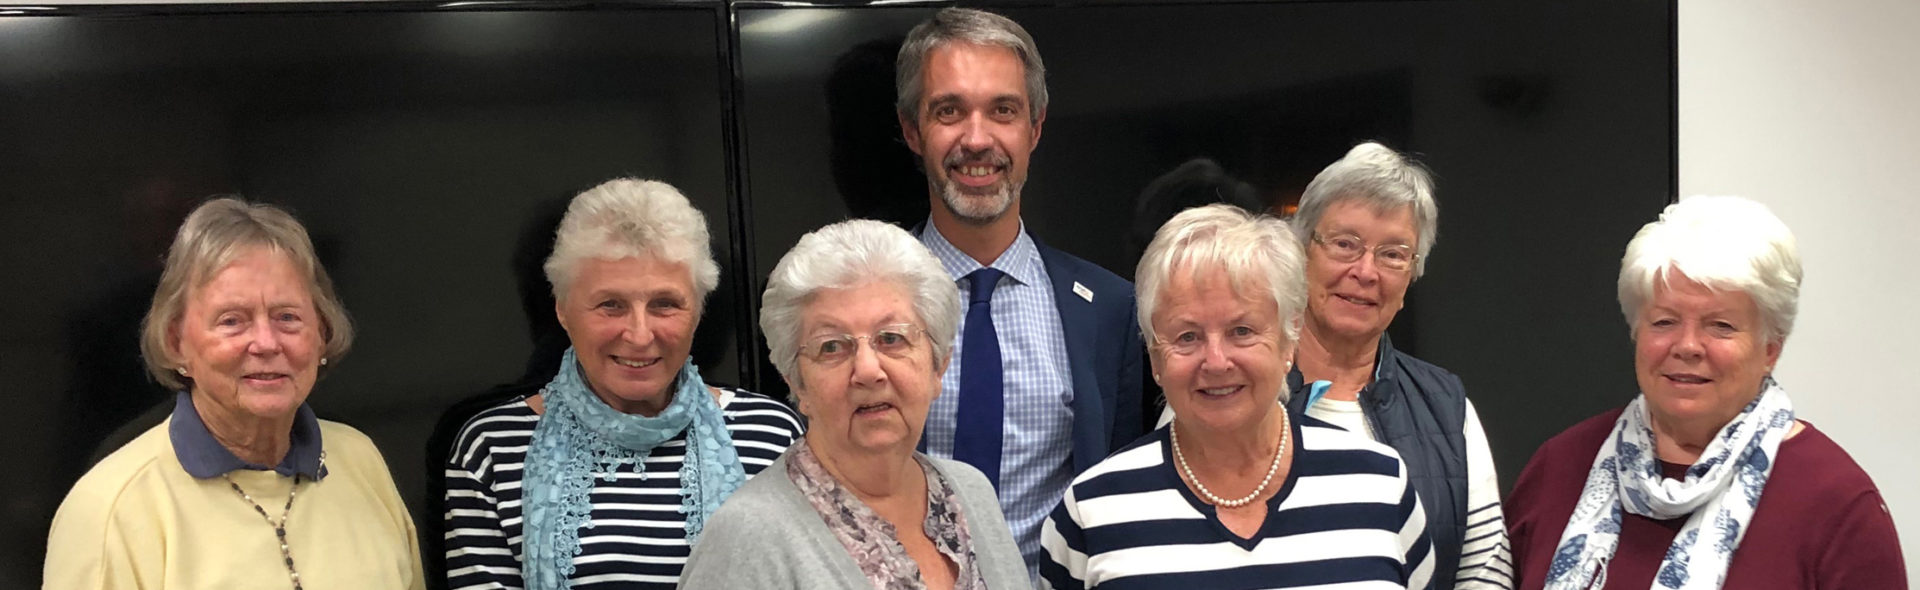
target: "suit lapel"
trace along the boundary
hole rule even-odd
[[[1074,267],[1066,261],[1064,254],[1049,247],[1035,239],[1035,245],[1045,265],[1052,287],[1052,295],[1061,320],[1073,391],[1071,407],[1073,414],[1072,454],[1075,473],[1082,472],[1105,457],[1103,446],[1109,435],[1105,430],[1108,422],[1094,370],[1098,323],[1095,304],[1074,292],[1078,277]]]

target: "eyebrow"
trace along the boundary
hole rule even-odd
[[[1224,322],[1227,326],[1248,325],[1254,324],[1251,313],[1241,313],[1241,314],[1228,318]],[[1201,323],[1190,319],[1182,318],[1173,318],[1169,321],[1176,327],[1200,327]]]
[[[670,287],[658,287],[650,289],[632,290],[608,287],[589,291],[587,296],[591,299],[598,299],[611,296],[616,296],[628,299],[648,299],[661,296],[672,296],[682,298],[692,298],[690,293]]]
[[[942,93],[929,98],[927,104],[928,108],[958,104],[963,104],[967,102],[960,93]],[[1019,94],[1001,94],[988,99],[986,104],[1003,104],[1008,103],[1025,108],[1027,103],[1026,98]]]
[[[261,298],[242,296],[222,299],[215,299],[208,302],[209,306],[217,312],[223,312],[241,309],[249,309],[256,308],[255,304]],[[265,308],[270,310],[291,307],[313,307],[314,303],[310,300],[306,301],[291,299],[280,299],[266,302]]]
[[[1336,225],[1323,232],[1318,232],[1325,236],[1339,236],[1344,235],[1356,237],[1360,237],[1358,232],[1350,228]],[[1408,240],[1403,240],[1398,237],[1394,237],[1374,245],[1390,245],[1411,246]]]
[[[809,336],[848,334],[851,329],[847,323],[832,319],[827,319],[810,329],[804,330],[803,333]],[[914,324],[910,318],[902,318],[890,313],[877,320],[871,325],[875,328],[905,324]]]

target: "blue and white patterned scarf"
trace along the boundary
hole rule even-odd
[[[687,431],[686,452],[679,472],[688,545],[696,542],[706,520],[746,479],[741,461],[725,425],[721,409],[691,362],[686,363],[676,378],[672,402],[656,417],[629,415],[611,408],[589,391],[580,370],[574,349],[565,351],[559,373],[542,391],[546,413],[535,428],[525,459],[523,486],[523,577],[529,590],[568,589],[574,569],[573,558],[580,553],[580,528],[590,527],[592,474],[603,471],[605,481],[616,481],[623,465],[631,465],[632,476],[645,477],[645,461],[655,447]]]
[[[1731,558],[1744,535],[1771,472],[1779,445],[1791,429],[1795,415],[1785,392],[1771,377],[1765,378],[1760,395],[1718,433],[1681,480],[1666,480],[1656,459],[1643,394],[1629,403],[1596,457],[1580,499],[1559,542],[1548,571],[1546,590],[1581,590],[1604,587],[1607,563],[1616,552],[1623,510],[1649,518],[1664,520],[1691,515],[1669,548],[1656,574],[1654,588],[1679,590],[1718,589],[1723,585]]]

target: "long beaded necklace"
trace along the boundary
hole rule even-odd
[[[1230,500],[1224,499],[1214,494],[1201,482],[1190,468],[1180,448],[1177,426],[1169,425],[1173,453],[1179,467],[1205,500],[1212,504],[1228,508],[1235,508],[1246,505],[1261,495],[1271,482],[1281,460],[1285,453],[1290,431],[1290,421],[1285,411],[1282,410],[1282,433],[1279,447],[1265,476],[1256,489],[1246,497]]]
[[[288,544],[286,529],[292,504],[297,494],[300,482],[299,476],[295,475],[293,488],[289,490],[289,496],[277,523],[262,506],[258,503],[228,475],[221,475],[234,491],[264,519],[274,529],[285,564],[289,572],[293,590],[304,590]],[[321,452],[321,464],[324,465],[325,453]]]

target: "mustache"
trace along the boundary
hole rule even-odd
[[[1010,156],[997,149],[971,151],[956,147],[943,159],[943,165],[948,166],[980,165],[1003,166],[1010,164]]]

